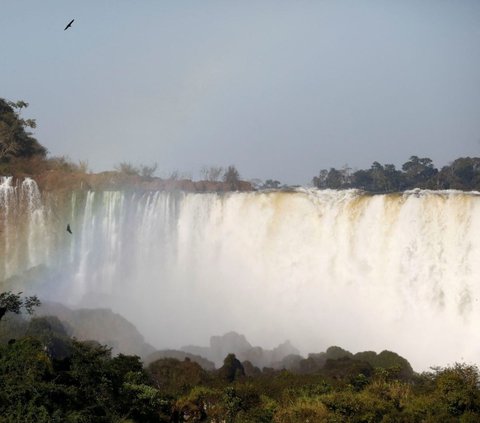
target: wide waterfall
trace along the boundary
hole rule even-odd
[[[480,197],[479,193],[414,191],[401,194],[369,195],[356,191],[323,191],[303,189],[292,192],[211,193],[151,192],[40,192],[32,179],[14,183],[11,177],[0,179],[0,279],[5,287],[20,286],[46,298],[74,305],[111,308],[131,320],[151,343],[158,347],[177,347],[190,343],[205,344],[210,335],[236,330],[258,345],[270,347],[288,339],[305,353],[320,351],[330,345],[339,345],[352,351],[390,349],[408,358],[416,370],[457,361],[480,362]],[[73,236],[65,232],[67,222],[71,225]]]

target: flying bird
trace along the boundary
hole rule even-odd
[[[71,227],[70,229],[70,224],[67,224],[67,229],[66,229],[68,233],[72,234]]]
[[[64,29],[64,31],[71,27],[73,22],[74,22],[74,19],[72,19]]]

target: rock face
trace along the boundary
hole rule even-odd
[[[234,354],[241,362],[248,361],[254,366],[261,368],[265,367],[284,368],[282,361],[285,357],[292,355],[298,355],[299,351],[288,341],[285,342],[272,350],[265,350],[260,347],[255,347],[250,344],[244,336],[234,332],[230,332],[222,336],[212,336],[210,339],[210,347],[188,346],[182,347],[182,350],[189,353],[199,355],[213,361],[217,367],[221,366],[225,358],[228,354]]]
[[[55,303],[45,303],[37,310],[36,315],[41,316],[57,316],[66,327],[70,335],[81,341],[86,340],[93,340],[97,341],[101,344],[111,347],[113,356],[119,353],[130,355],[137,355],[144,358],[156,350],[150,345],[146,343],[143,337],[138,331],[135,326],[119,314],[115,313],[108,309],[79,309],[73,310],[63,305]]]
[[[215,358],[215,362],[223,361],[228,354],[233,353],[235,354],[243,360],[243,357],[248,354],[248,352],[252,350],[252,346],[246,339],[244,335],[237,334],[236,332],[230,332],[222,336],[212,336],[210,339],[210,354]]]

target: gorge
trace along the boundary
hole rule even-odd
[[[396,194],[371,195],[355,190],[332,190],[298,189],[288,192],[276,191],[209,193],[122,190],[114,191],[75,190],[41,191],[34,179],[3,177],[0,181],[0,282],[3,288],[35,293],[41,298],[73,306],[110,308],[133,322],[151,344],[158,348],[174,348],[188,344],[204,344],[211,335],[234,330],[245,335],[256,344],[271,348],[288,339],[303,353],[319,351],[330,345],[341,345],[353,351],[389,349],[409,358],[415,370],[423,370],[432,365],[444,365],[459,361],[478,362],[480,337],[476,323],[480,320],[480,267],[480,194],[475,192],[414,190]],[[65,231],[67,223],[71,224],[72,236]]]

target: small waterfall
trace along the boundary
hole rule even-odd
[[[22,182],[14,181],[13,177],[0,177],[0,248],[3,258],[0,262],[0,279],[9,277],[20,271],[36,266],[45,262],[49,256],[50,243],[46,223],[46,214],[43,206],[40,192],[35,181],[30,178],[25,178]]]
[[[353,351],[391,349],[407,357],[418,370],[462,360],[478,361],[480,354],[480,194],[451,191],[415,191],[397,194],[371,196],[356,191],[302,190],[287,192],[208,194],[153,192],[81,192],[66,194],[65,200],[57,193],[41,196],[33,179],[14,184],[12,178],[2,178],[0,186],[0,247],[5,259],[0,266],[0,281],[43,263],[51,269],[50,280],[41,285],[43,295],[69,303],[112,308],[136,324],[149,341],[160,347],[176,347],[191,343],[204,344],[210,335],[233,330],[243,333],[256,344],[269,348],[288,338],[305,353],[318,351],[336,343]],[[67,223],[71,224],[73,236],[64,231]]]
[[[13,178],[11,177],[0,177],[0,229],[0,241],[4,240],[0,244],[0,257],[3,256],[3,260],[0,259],[0,276],[5,275],[10,275],[13,269],[10,270],[8,258],[14,254],[12,250],[15,247],[8,242],[11,238],[11,233],[14,229],[14,227],[10,221],[11,217],[14,213],[16,204],[15,197],[15,189],[12,184]]]

